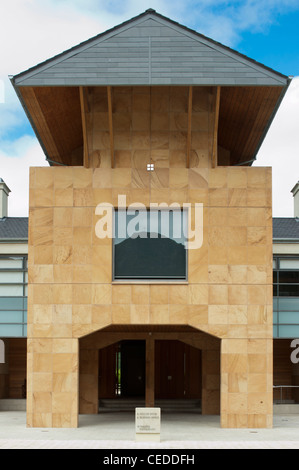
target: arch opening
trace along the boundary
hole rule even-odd
[[[167,408],[188,409],[186,405],[203,414],[220,414],[220,340],[200,331],[190,327],[169,327],[167,332],[166,325],[161,328],[157,326],[136,327],[130,326],[124,327],[110,327],[92,334],[80,340],[79,406],[80,414],[96,414],[109,408],[117,410],[124,409],[133,409],[137,406],[160,406],[162,410]]]

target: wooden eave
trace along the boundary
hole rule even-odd
[[[46,159],[52,164],[73,165],[75,164],[82,165],[83,143],[83,137],[80,102],[80,95],[78,87],[19,87],[19,96],[38,139],[45,153]]]
[[[71,165],[88,165],[88,151],[85,118],[85,114],[82,110],[82,89],[78,87],[20,87],[18,93],[28,117],[50,164]],[[277,87],[250,86],[246,87],[221,87],[219,110],[219,117],[217,126],[218,136],[218,146],[231,153],[229,162],[222,162],[218,159],[218,165],[251,165],[267,132],[285,91],[285,87]],[[111,143],[111,164],[113,168],[113,115],[110,102],[110,110],[108,114]],[[190,132],[188,138],[190,143]]]
[[[255,158],[270,125],[274,117],[285,92],[284,87],[222,87],[221,92],[218,131],[218,145],[226,150],[230,152],[230,165],[251,165]],[[221,165],[223,163],[219,160],[217,164]]]

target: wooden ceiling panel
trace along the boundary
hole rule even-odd
[[[79,87],[21,87],[20,92],[26,110],[48,160],[59,164],[72,165],[83,165],[83,137],[82,118]],[[248,164],[254,160],[258,149],[265,135],[280,100],[284,88],[279,86],[233,86],[221,87],[218,132],[218,146],[227,151],[230,155],[229,165]],[[221,161],[217,162],[221,165]]]
[[[22,97],[29,112],[33,126],[36,131],[40,141],[48,159],[54,162],[69,165],[73,165],[73,155],[78,153],[78,149],[83,148],[83,136],[81,114],[79,90],[78,87],[22,87],[20,90]]]
[[[280,98],[283,88],[281,87],[265,87],[222,87],[221,96],[218,142],[219,146],[230,152],[230,165],[240,164],[249,162],[253,160],[270,123],[272,115],[275,110]]]

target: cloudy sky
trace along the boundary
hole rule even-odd
[[[6,2],[1,0],[0,8],[0,174],[12,191],[9,200],[9,216],[28,216],[28,167],[46,165],[45,158],[12,87],[8,77],[19,73],[45,60],[151,8],[164,15],[288,76],[295,76],[258,155],[256,165],[273,167],[273,215],[277,217],[293,217],[293,201],[290,191],[299,179],[299,0],[143,0],[10,0]]]

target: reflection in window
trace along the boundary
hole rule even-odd
[[[187,211],[178,210],[149,210],[151,211],[139,210],[124,211],[119,210],[114,212],[114,279],[175,279],[182,280],[186,279],[187,273],[186,267],[187,253],[185,246],[187,227]]]
[[[27,333],[27,284],[28,280],[27,265],[27,255],[12,256],[0,255],[0,333],[1,337],[26,337]]]

